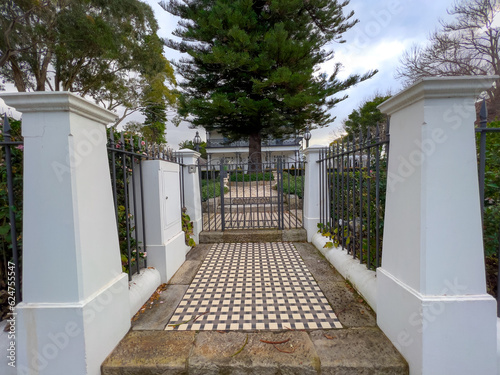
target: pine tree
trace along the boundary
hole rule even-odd
[[[249,138],[249,162],[260,169],[261,159],[261,139],[269,136],[278,138],[285,135],[303,132],[307,125],[311,129],[325,126],[334,120],[328,111],[347,96],[335,99],[335,94],[371,77],[376,72],[369,72],[363,75],[353,75],[341,82],[336,77],[342,66],[337,62],[329,75],[319,71],[319,65],[332,59],[334,54],[328,45],[334,42],[343,43],[342,34],[357,23],[352,12],[345,16],[342,11],[349,1],[339,3],[335,0],[172,0],[159,3],[166,11],[181,18],[174,34],[183,41],[166,40],[167,46],[190,55],[174,63],[182,78],[179,115],[188,117],[194,126],[201,126],[210,131],[218,131],[233,141],[242,138]]]
[[[390,98],[392,95],[385,95],[377,94],[371,99],[366,101],[360,105],[358,109],[354,110],[343,122],[343,126],[351,140],[359,137],[359,135],[366,136],[369,131],[373,137],[376,133],[377,123],[379,126],[379,131],[385,135],[387,119],[385,115],[381,113],[377,107],[382,103]]]

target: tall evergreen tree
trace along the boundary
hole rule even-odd
[[[376,133],[377,123],[381,134],[385,134],[387,120],[386,116],[377,108],[380,104],[389,99],[392,95],[383,95],[377,94],[371,99],[366,101],[350,114],[343,122],[344,129],[351,139],[359,138],[360,132],[362,136],[366,136],[369,131],[373,137]]]
[[[249,138],[249,161],[258,168],[261,162],[261,139],[269,136],[278,137],[303,131],[307,125],[311,129],[325,126],[334,120],[328,111],[347,96],[336,98],[335,94],[371,77],[375,72],[350,76],[344,81],[338,80],[337,75],[342,66],[338,62],[329,74],[319,71],[319,65],[332,59],[334,54],[326,45],[334,42],[343,43],[342,34],[359,22],[353,19],[353,13],[343,15],[343,9],[349,1],[338,2],[334,0],[172,0],[159,3],[168,12],[181,18],[173,35],[182,38],[182,41],[166,40],[167,46],[190,55],[174,63],[179,73],[183,78],[179,114],[187,117],[196,126],[202,126],[210,131],[217,131],[232,140]]]

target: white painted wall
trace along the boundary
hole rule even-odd
[[[346,250],[340,247],[325,248],[325,244],[330,241],[327,237],[322,236],[320,233],[316,233],[313,237],[311,242],[325,257],[345,279],[350,282],[359,294],[361,294],[366,301],[375,312],[377,312],[377,285],[376,274],[374,271],[368,270],[365,264],[360,264],[359,260],[354,258],[348,254]]]
[[[142,163],[143,173],[144,203],[146,234],[146,245],[148,266],[155,267],[160,273],[162,283],[166,283],[175,273],[185,260],[185,256],[190,249],[185,243],[184,232],[182,231],[181,216],[180,181],[180,165],[160,160],[147,160]]]
[[[184,167],[183,165],[182,170],[184,181],[184,204],[188,214],[193,224],[193,238],[197,245],[199,242],[199,234],[202,230],[202,210],[200,184],[200,174],[198,168],[198,160],[200,156],[200,153],[187,149],[182,149],[176,153],[182,157]]]
[[[328,203],[328,199],[322,201],[320,194],[320,188],[318,182],[320,179],[320,166],[318,162],[320,155],[320,150],[325,148],[322,146],[312,146],[304,150],[307,162],[305,166],[304,195],[303,201],[304,221],[304,227],[307,233],[307,241],[312,243],[313,236],[317,233],[318,229],[317,225],[320,221],[320,212],[326,212]]]
[[[23,260],[23,283],[24,301],[17,306],[17,359],[18,373],[41,374],[100,374],[100,364],[130,328],[128,283],[126,275],[122,273],[106,146],[106,125],[116,119],[114,114],[68,92],[37,92],[33,93],[2,93],[1,96],[8,105],[23,113],[24,159]]]
[[[391,115],[391,133],[382,265],[377,271],[377,320],[380,327],[407,360],[412,374],[496,374],[496,301],[486,293],[474,125],[476,116],[475,99],[482,90],[491,87],[492,77],[425,78],[379,106],[382,112]]]

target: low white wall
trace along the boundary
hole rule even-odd
[[[330,241],[328,238],[323,236],[319,233],[316,233],[311,240],[313,244],[337,270],[344,278],[350,282],[353,286],[363,297],[370,306],[376,313],[377,309],[377,284],[376,273],[367,269],[365,264],[360,264],[359,259],[354,259],[351,255],[347,254],[346,250],[342,248],[324,248],[325,244]]]
[[[129,283],[130,313],[130,317],[132,318],[153,294],[161,283],[161,276],[159,271],[153,268],[145,268],[140,271],[140,274],[136,274],[132,276],[132,279]]]

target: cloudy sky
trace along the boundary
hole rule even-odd
[[[440,18],[447,18],[447,10],[453,4],[453,0],[351,0],[349,5],[345,8],[347,12],[354,10],[355,16],[360,22],[345,34],[346,43],[327,46],[335,51],[335,58],[321,68],[327,73],[332,72],[334,63],[340,62],[345,66],[339,78],[345,78],[351,74],[362,73],[376,69],[380,71],[372,78],[347,91],[349,98],[336,106],[331,113],[337,118],[330,126],[312,131],[311,144],[326,144],[335,138],[341,132],[342,122],[353,110],[377,92],[384,94],[389,90],[396,94],[401,88],[401,83],[394,78],[394,73],[403,52],[415,43],[424,43],[430,33],[438,27]],[[162,9],[156,0],[146,0],[155,11],[160,27],[160,36],[169,38],[177,23],[177,19]],[[192,139],[196,133],[185,125],[175,128],[172,124],[168,124],[167,139],[171,146],[175,146],[184,139]],[[165,49],[167,59],[174,60],[179,58],[177,51]],[[204,131],[199,132],[204,138]]]
[[[447,18],[446,10],[453,4],[454,0],[351,0],[349,5],[345,8],[346,13],[354,9],[355,17],[361,21],[344,35],[345,44],[335,44],[327,47],[335,51],[335,58],[324,65],[321,69],[328,74],[332,71],[335,63],[340,62],[345,67],[338,78],[345,78],[351,74],[360,74],[376,69],[380,71],[372,78],[347,91],[349,98],[338,104],[332,111],[332,115],[337,118],[330,126],[312,131],[311,145],[316,144],[325,145],[341,133],[342,121],[358,106],[378,92],[384,94],[389,90],[394,94],[401,90],[401,83],[394,78],[394,73],[403,52],[415,43],[424,44],[429,34],[439,26],[439,19]],[[163,10],[158,4],[158,0],[145,0],[154,10],[160,26],[159,36],[170,38],[171,32],[175,29],[178,19]],[[196,131],[183,124],[176,128],[171,122],[167,126],[167,141],[171,147],[176,148],[179,142],[188,139],[193,139]],[[176,51],[165,49],[165,56],[170,60],[177,60],[180,56]],[[137,115],[128,119],[141,121]],[[200,130],[200,135],[205,138],[204,131]]]

